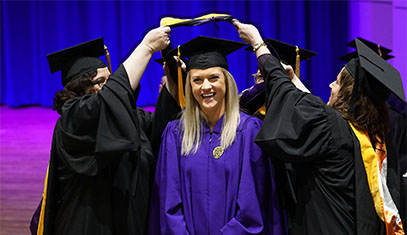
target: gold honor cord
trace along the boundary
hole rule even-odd
[[[48,175],[49,177],[49,164],[48,166],[44,183],[44,189],[43,194],[41,207],[39,220],[38,222],[37,235],[43,235],[44,229],[45,223],[44,225],[45,219],[45,209],[47,197]]]
[[[106,59],[108,64],[108,68],[111,74],[112,74],[112,70],[110,56],[110,52],[109,54],[108,49],[106,45],[104,45],[104,49],[106,53]]]
[[[177,62],[178,80],[178,92],[179,104],[181,108],[184,108],[186,106],[184,93],[184,89],[182,75],[181,61],[180,61]],[[180,46],[178,46],[177,49],[177,55],[179,59],[180,60],[181,60]]]
[[[170,17],[165,17],[160,20],[160,26],[170,26],[182,23],[191,23],[195,21],[197,22],[200,20],[205,20],[213,18],[222,17],[232,17],[231,15],[225,14],[221,14],[211,13],[213,14],[208,14],[197,18],[191,19],[182,19]]]
[[[295,51],[296,49],[296,60],[295,69],[295,73],[298,78],[300,77],[300,58],[299,51],[300,51],[298,46],[294,46],[296,47]]]

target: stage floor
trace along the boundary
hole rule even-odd
[[[12,108],[5,106],[0,106],[0,235],[6,235],[30,234],[29,228],[31,217],[42,196],[44,179],[48,163],[52,136],[54,126],[59,115],[50,108],[37,107]]]
[[[29,228],[31,217],[41,198],[43,190],[44,180],[48,164],[53,130],[57,119],[60,116],[50,108],[38,107],[10,108],[10,106],[0,106],[0,235],[21,235],[30,234]],[[154,111],[154,107],[143,107],[149,111]]]

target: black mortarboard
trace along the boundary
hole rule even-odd
[[[359,54],[355,51],[350,53],[349,53],[339,58],[341,60],[346,61],[350,61],[352,59],[357,57],[358,55]],[[387,60],[393,58],[394,58],[394,56],[387,54],[382,54],[382,58],[385,60]]]
[[[317,55],[317,53],[304,49],[300,48],[297,46],[289,44],[273,39],[269,38],[264,40],[269,49],[272,54],[278,58],[284,63],[292,66],[295,70],[295,72],[298,78],[300,76],[299,67],[299,62],[310,58],[313,56]],[[252,50],[252,49],[251,45],[250,47],[246,48],[246,50]],[[277,56],[274,54],[278,54]]]
[[[296,74],[299,78],[299,63],[297,66],[297,59],[300,61],[306,60],[317,54],[317,53],[304,49],[298,48],[298,56],[301,58],[297,58],[297,46],[292,45],[279,41],[272,39],[265,39],[265,42],[271,53],[281,61],[286,64],[290,65],[294,68],[296,68]],[[251,87],[245,92],[242,93],[240,99],[240,105],[244,110],[250,114],[254,114],[264,105],[265,97],[265,88],[264,83],[259,83],[261,84],[256,84]],[[252,51],[252,47],[251,46],[245,49]]]
[[[241,48],[246,45],[245,43],[222,39],[203,36],[199,36],[185,43],[179,47],[180,55],[183,57],[189,58],[187,65],[187,69],[188,71],[193,68],[203,69],[213,67],[220,67],[228,69],[228,66],[226,58],[227,55]],[[176,56],[179,48],[175,48],[169,53]]]
[[[405,103],[405,96],[401,79],[400,74],[395,68],[372,50],[360,40],[356,38],[355,41],[358,57],[351,60],[345,66],[355,79],[355,87],[360,86],[372,100],[381,101],[386,101],[391,91]]]
[[[61,71],[62,82],[63,86],[64,86],[73,79],[84,73],[101,68],[106,67],[106,64],[101,60],[98,57],[105,54],[105,50],[103,41],[103,37],[83,43],[82,43],[75,46],[52,53],[47,55],[48,62],[52,73],[59,71]]]
[[[185,57],[189,59],[187,63],[187,72],[191,69],[204,69],[214,67],[220,67],[228,69],[228,65],[226,57],[229,54],[241,48],[246,45],[245,43],[222,39],[203,36],[199,36],[177,47],[166,53],[165,57],[174,56]],[[178,71],[178,83],[179,101],[181,107],[185,107],[185,102],[184,97],[182,75],[181,69],[179,66]]]
[[[350,41],[347,45],[356,49],[357,48],[356,46],[355,39],[357,39],[364,43],[367,46],[378,54],[380,54],[379,52],[380,50],[382,54],[387,54],[391,52],[392,52],[392,50],[385,47],[382,47],[380,44],[372,42],[362,38],[358,37],[357,36],[354,40]]]
[[[388,54],[393,50],[391,50],[385,47],[382,47],[380,44],[374,43],[365,39],[359,37],[355,38],[359,40],[362,42],[372,50],[384,59],[387,60],[395,57],[391,55]],[[359,55],[358,54],[355,50],[354,52],[349,53],[339,58],[341,60],[345,61],[349,61],[353,58],[355,58]],[[356,45],[355,40],[353,40],[347,44],[349,46],[353,48],[356,48]]]

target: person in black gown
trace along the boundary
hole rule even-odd
[[[152,115],[136,106],[140,79],[153,53],[169,46],[169,27],[161,27],[149,31],[139,45],[116,71],[111,75],[105,64],[98,57],[103,54],[103,40],[99,39],[91,41],[54,53],[47,56],[52,72],[61,70],[64,90],[56,93],[53,107],[61,115],[55,126],[49,166],[46,179],[40,218],[39,219],[38,234],[101,234],[105,235],[116,234],[146,234],[146,229],[149,198],[155,162],[149,138],[151,134],[153,120]]]
[[[272,158],[292,163],[295,173],[296,184],[294,190],[285,196],[292,198],[286,209],[291,234],[387,234],[402,234],[403,229],[398,211],[399,193],[399,184],[397,160],[391,145],[386,149],[386,135],[390,126],[385,101],[391,91],[405,100],[400,78],[396,70],[358,40],[358,58],[350,61],[341,71],[336,80],[330,85],[332,92],[328,106],[318,97],[300,90],[290,81],[295,77],[291,67],[286,67],[287,71],[264,45],[263,40],[258,31],[253,25],[243,24],[237,21],[234,24],[242,40],[252,45],[258,60],[258,65],[265,79],[266,93],[266,116],[255,141]],[[380,164],[380,173],[376,170]]]
[[[392,143],[397,154],[398,154],[401,184],[400,189],[400,213],[403,223],[405,229],[407,226],[407,159],[407,124],[406,115],[407,105],[401,101],[398,97],[393,94],[391,94],[387,100],[389,114],[391,126],[391,129],[387,138],[392,140]],[[363,43],[385,60],[389,60],[395,57],[389,53],[393,51],[388,48],[384,47],[380,44],[358,37]],[[353,58],[358,56],[356,51],[354,51],[342,56],[338,59],[348,62]],[[349,47],[356,48],[355,41],[353,40],[347,44]]]

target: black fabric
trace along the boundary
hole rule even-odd
[[[154,156],[158,156],[158,154],[160,147],[161,140],[161,136],[168,122],[169,122],[178,118],[181,111],[181,109],[171,95],[165,85],[161,91],[158,98],[154,115],[154,117],[161,117],[159,118],[154,118],[152,131],[151,135],[152,147]]]
[[[152,124],[151,114],[138,109],[135,105],[135,94],[131,88],[124,67],[120,66],[98,94],[84,96],[70,100],[64,105],[62,114],[56,124],[53,137],[49,171],[49,176],[46,205],[44,234],[56,234],[60,235],[69,234],[144,234],[146,230],[149,194],[155,163],[148,137]]]
[[[258,65],[265,78],[266,86],[265,90],[267,113],[261,129],[255,141],[273,159],[292,164],[293,174],[289,178],[294,178],[294,195],[283,188],[287,198],[296,198],[297,202],[290,200],[286,200],[287,217],[290,222],[290,234],[385,234],[384,225],[376,215],[360,153],[359,143],[350,127],[337,111],[327,106],[321,99],[310,94],[301,92],[292,84],[285,71],[275,57],[268,54],[260,57]],[[391,185],[392,196],[397,199],[395,194],[398,190],[397,186]],[[388,174],[388,180],[394,180],[394,173]],[[393,165],[389,164],[389,172],[393,171]],[[395,157],[389,154],[389,161]],[[278,182],[279,186],[288,182]],[[279,169],[283,171],[288,169]]]
[[[404,116],[398,111],[394,107],[390,106],[389,109],[389,115],[391,122],[391,129],[388,137],[386,138],[392,140],[392,147],[394,147],[395,154],[397,154],[398,158],[399,173],[400,185],[400,215],[402,219],[403,223],[403,228],[406,229],[407,227],[407,176],[402,176],[405,174],[407,175],[407,124],[406,117]]]
[[[239,102],[240,106],[241,109],[246,113],[250,115],[251,115],[255,114],[257,110],[261,108],[264,104],[265,97],[264,93],[264,89],[265,85],[263,81],[262,83],[256,84],[246,90],[245,90],[241,93]]]

